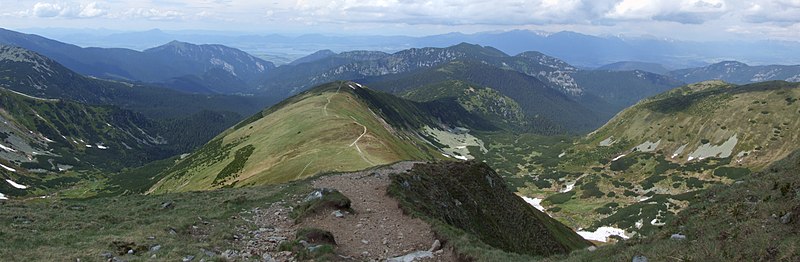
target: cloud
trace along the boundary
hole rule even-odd
[[[68,18],[93,18],[102,16],[108,14],[107,10],[99,6],[97,2],[92,2],[87,4],[71,3],[60,3],[38,2],[33,5],[32,9],[26,12],[36,17],[45,18],[57,17]]]
[[[717,19],[728,11],[728,5],[725,0],[682,0],[678,1],[672,0],[622,0],[615,5],[610,11],[605,14],[605,18],[613,20],[644,20],[667,21],[676,22],[686,24],[701,24],[707,21]]]
[[[118,15],[115,15],[116,18],[135,19],[142,18],[150,20],[160,21],[171,20],[180,20],[186,17],[186,14],[182,12],[174,10],[165,10],[153,8],[132,8],[125,11]]]
[[[744,21],[752,23],[769,23],[786,26],[792,25],[800,23],[800,0],[766,0],[751,4],[744,12]]]

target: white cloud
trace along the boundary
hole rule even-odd
[[[33,7],[27,13],[36,17],[47,18],[53,17],[74,18],[91,18],[103,16],[109,12],[105,9],[100,7],[97,2],[93,2],[85,4],[77,3],[62,3],[38,2],[33,5]]]
[[[142,18],[150,20],[179,20],[185,18],[186,15],[182,12],[174,10],[165,10],[153,8],[132,8],[125,11],[118,15],[115,15],[115,17],[125,18],[129,19],[134,18],[132,19]]]

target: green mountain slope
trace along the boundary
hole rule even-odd
[[[251,117],[233,128],[224,132],[207,144],[166,171],[166,177],[150,190],[157,193],[178,191],[201,190],[231,186],[236,187],[280,183],[304,178],[323,172],[352,171],[403,160],[429,160],[444,158],[443,153],[451,157],[467,158],[470,154],[465,145],[480,145],[480,141],[474,137],[449,130],[456,127],[492,129],[492,125],[466,111],[450,100],[416,103],[371,90],[353,82],[338,82],[318,87],[290,98],[281,103]]]
[[[696,200],[695,195],[703,189],[715,184],[729,184],[747,177],[751,172],[756,171],[796,150],[800,144],[800,104],[795,103],[800,96],[799,84],[783,82],[768,82],[739,86],[716,82],[705,82],[679,88],[643,101],[621,113],[604,126],[580,140],[557,156],[550,156],[553,161],[540,163],[532,175],[537,182],[527,186],[528,194],[544,197],[544,204],[554,210],[552,214],[575,227],[594,228],[601,226],[616,226],[631,232],[647,234],[674,220],[675,214]]]
[[[491,88],[501,95],[511,98],[518,104],[522,113],[528,118],[527,121],[534,126],[527,126],[530,131],[547,134],[556,133],[560,129],[564,128],[568,131],[577,132],[592,130],[601,124],[602,118],[588,108],[582,105],[573,98],[550,87],[545,83],[534,77],[517,72],[479,63],[456,61],[433,69],[418,71],[413,73],[393,75],[369,79],[370,85],[393,93],[414,92],[416,97],[426,97],[441,96],[441,87],[450,85],[446,88],[458,89],[460,87],[447,84],[457,81],[475,86]],[[492,110],[487,108],[481,110],[486,111]]]
[[[75,102],[37,98],[0,88],[0,150],[0,164],[4,165],[0,173],[3,177],[29,187],[28,189],[2,193],[14,195],[23,194],[41,189],[54,189],[63,184],[73,183],[79,180],[73,170],[118,170],[124,167],[137,166],[177,153],[173,145],[161,135],[164,129],[159,123],[138,114],[111,106],[89,106]]]
[[[530,261],[532,256],[545,256],[568,253],[573,250],[587,247],[591,245],[588,241],[584,240],[572,230],[528,204],[508,189],[500,176],[484,163],[469,161],[467,162],[443,162],[431,164],[416,164],[409,173],[393,175],[389,193],[400,200],[401,207],[413,215],[421,217],[433,225],[435,230],[453,244],[460,257],[478,261],[503,260]],[[517,253],[512,255],[502,252]]]

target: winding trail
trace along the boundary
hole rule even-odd
[[[336,95],[340,91],[341,87],[341,85],[339,85],[339,86],[334,94],[328,97],[326,97],[327,101],[328,102],[324,105],[323,110],[325,116],[328,116],[327,108],[328,106],[331,102],[331,98]]]
[[[298,178],[302,177],[302,176],[305,171],[310,165],[311,164],[313,163],[313,160],[311,161],[306,165],[305,166],[297,177]]]

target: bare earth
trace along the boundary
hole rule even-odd
[[[403,214],[396,200],[386,194],[386,189],[390,183],[389,174],[403,172],[413,167],[413,162],[401,162],[388,167],[345,174],[322,177],[312,182],[315,188],[330,188],[338,190],[352,201],[351,207],[356,213],[337,218],[331,211],[321,212],[305,219],[299,224],[293,224],[288,215],[292,208],[285,207],[285,203],[277,203],[265,210],[253,210],[253,223],[261,229],[249,232],[244,238],[246,248],[242,252],[253,258],[259,257],[267,260],[288,261],[292,258],[285,252],[278,252],[277,245],[284,240],[292,240],[297,229],[305,227],[311,227],[330,231],[334,236],[337,243],[336,252],[342,260],[365,261],[384,261],[390,258],[403,256],[417,251],[429,251],[436,240],[430,226],[422,221]],[[413,261],[455,261],[451,248],[447,246],[433,253],[433,258],[419,259]]]

